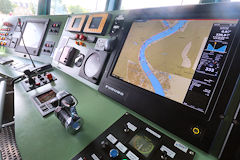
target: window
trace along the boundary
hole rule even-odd
[[[121,9],[122,10],[134,9],[145,8],[149,8],[165,6],[171,6],[182,5],[199,4],[200,0],[122,0]]]
[[[12,16],[23,16],[28,15],[26,16],[32,15],[36,15],[37,13],[37,9],[38,1],[36,0],[0,0],[0,23],[1,25],[4,20],[4,19],[9,17]]]
[[[93,12],[104,11],[105,9],[106,4],[107,0],[52,0],[51,3],[51,14],[53,15],[70,14],[77,14],[87,12]]]

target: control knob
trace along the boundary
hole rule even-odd
[[[114,158],[118,157],[119,153],[120,152],[116,149],[111,149],[109,153],[110,158]]]
[[[125,124],[124,127],[124,132],[127,133],[131,130],[129,128],[128,125]]]
[[[167,160],[168,159],[167,152],[165,151],[163,151],[162,155],[159,157],[163,160]]]
[[[101,145],[102,149],[106,149],[109,145],[108,142],[104,141],[101,141]]]

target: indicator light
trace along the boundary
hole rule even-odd
[[[194,127],[192,130],[195,135],[198,135],[200,133],[200,129],[198,127]]]

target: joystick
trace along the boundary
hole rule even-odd
[[[33,87],[35,86],[35,79],[32,78],[31,74],[32,74],[30,70],[25,70],[24,73],[26,75],[28,79],[28,82],[32,88]]]

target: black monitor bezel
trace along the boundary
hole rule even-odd
[[[221,119],[219,117],[224,111],[228,104],[228,100],[230,99],[232,90],[237,78],[237,72],[236,68],[232,69],[234,65],[233,58],[235,55],[240,36],[235,36],[224,67],[221,75],[217,84],[215,93],[211,101],[210,108],[205,115],[202,113],[177,102],[164,97],[159,96],[151,92],[128,83],[116,78],[111,75],[127,36],[133,21],[139,19],[149,19],[150,16],[153,19],[240,19],[240,3],[221,3],[217,4],[196,5],[177,7],[165,7],[159,8],[134,10],[130,12],[125,22],[124,30],[120,33],[118,45],[112,54],[99,87],[99,91],[126,106],[132,110],[144,116],[164,128],[206,151],[210,148],[216,134]],[[202,131],[200,135],[193,135],[192,130],[193,127],[199,127]],[[235,35],[240,35],[239,25],[239,21]]]
[[[37,23],[44,23],[43,34],[42,34],[40,39],[40,43],[39,43],[37,48],[29,47],[26,46],[26,47],[28,50],[29,54],[36,56],[38,56],[40,50],[41,44],[42,46],[44,36],[45,36],[48,25],[48,24],[50,20],[46,18],[42,19],[44,18],[30,18],[32,19],[27,19],[24,23],[22,30],[22,34],[23,33],[20,38],[20,40],[19,40],[15,49],[16,52],[27,53],[25,47],[20,45],[21,41],[22,38],[26,27],[28,22]]]

